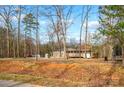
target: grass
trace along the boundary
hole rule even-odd
[[[38,85],[43,86],[55,86],[53,87],[57,86],[55,87],[59,86],[63,87],[67,87],[71,85],[72,87],[75,86],[80,86],[83,84],[80,82],[73,82],[68,80],[56,79],[43,77],[39,77],[28,75],[24,75],[14,74],[0,73],[0,79],[3,80],[8,80],[21,81],[23,83],[29,83]]]
[[[65,86],[69,87],[78,86],[96,86],[94,87],[101,86],[124,86],[124,68],[119,65],[120,64],[105,63],[104,61],[96,59],[92,59],[84,60],[78,59],[62,60],[55,60],[51,59],[53,60],[39,60],[39,62],[32,61],[16,60],[4,60],[0,61],[0,79],[3,80],[11,80],[20,81],[24,83],[30,83],[42,86]]]

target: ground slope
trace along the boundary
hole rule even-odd
[[[122,66],[118,64],[108,63],[110,62],[105,62],[100,59],[78,59],[60,60],[50,59],[42,60],[42,59],[37,62],[36,62],[32,60],[1,60],[0,63],[0,79],[5,80],[11,80],[20,81],[26,83],[30,83],[42,86],[124,86],[124,70]]]

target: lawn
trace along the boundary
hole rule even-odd
[[[124,86],[124,68],[119,64],[117,64],[106,62],[100,59],[71,59],[67,60],[53,59],[42,59],[36,62],[35,60],[26,60],[22,59],[24,60],[0,60],[0,79],[3,80],[12,80],[24,82],[38,85],[43,86],[50,86],[54,87],[58,86],[64,87],[83,86],[96,86],[94,87],[101,86]]]

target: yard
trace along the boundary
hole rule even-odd
[[[124,69],[120,64],[116,64],[109,62],[105,62],[101,59],[71,59],[67,60],[57,59],[40,59],[40,60],[36,62],[35,60],[31,59],[26,59],[28,60],[22,59],[17,59],[19,60],[13,59],[3,59],[5,60],[0,60],[0,80],[9,80],[20,81],[24,83],[29,83],[42,86],[63,87],[73,87],[80,86],[78,87],[85,86],[96,86],[94,87],[101,86],[124,86]]]

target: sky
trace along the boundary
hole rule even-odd
[[[79,35],[80,37],[80,30],[81,18],[82,17],[78,16],[82,11],[82,6],[78,5],[74,6],[73,7],[73,12],[71,20],[70,18],[71,23],[72,21],[73,23],[69,28],[67,31],[67,42],[70,42],[70,40],[75,39],[78,43],[80,38]],[[99,24],[98,23],[98,8],[99,6],[92,5],[91,8],[92,6],[90,13],[89,12],[88,25],[88,33],[94,33],[96,31]],[[47,29],[46,29],[48,25],[47,26],[48,22],[46,19],[47,18],[41,17],[39,20],[40,26],[39,32],[41,43],[45,43],[49,41],[48,40]],[[26,6],[28,11],[33,12],[31,13],[35,12],[35,8],[36,8],[34,5],[32,10],[32,6]],[[84,41],[85,35],[85,24],[84,22],[82,37],[82,41]],[[25,10],[22,14],[22,20],[26,14],[25,15]],[[17,22],[17,19],[18,18],[13,17],[13,20],[16,20],[15,22]],[[40,8],[40,12],[42,12],[42,8]],[[1,22],[0,25],[2,25]],[[17,23],[14,24],[17,25]],[[53,10],[52,12],[54,12]],[[42,14],[40,15],[42,16]]]
[[[73,21],[73,23],[69,28],[67,31],[67,42],[70,42],[70,40],[74,39],[78,42],[79,42],[80,30],[81,17],[80,16],[76,17],[78,14],[79,16],[79,12],[80,14],[82,10],[82,6],[78,5],[79,6],[73,6],[74,8],[72,17],[73,16],[71,20]],[[89,15],[88,24],[88,33],[95,33],[97,30],[98,24],[99,26],[98,21],[98,7],[100,6],[98,6],[92,5],[94,6],[90,6],[92,7]],[[46,24],[45,23],[47,22],[42,21],[40,22],[42,26],[41,27],[40,31],[42,35],[41,37],[42,43],[44,43],[48,41],[48,39],[47,34],[45,29],[42,28],[45,28]],[[82,41],[84,41],[85,35],[85,24],[84,22],[82,37]]]

